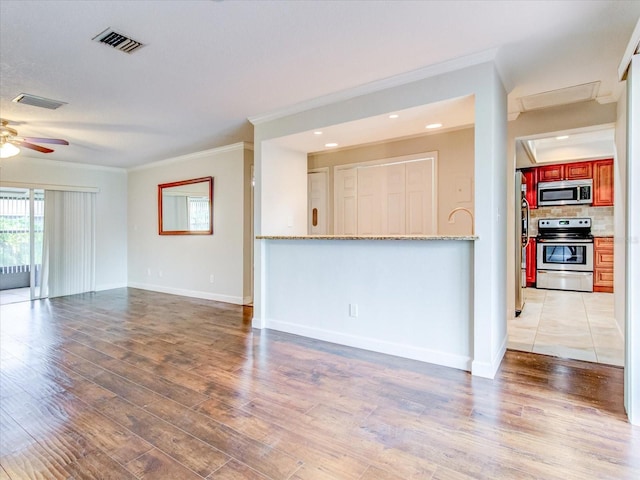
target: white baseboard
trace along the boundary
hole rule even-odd
[[[471,371],[471,361],[469,357],[438,351],[384,341],[379,339],[362,337],[285,322],[271,319],[267,319],[261,327],[293,334],[362,349],[425,362],[467,371]],[[262,328],[255,325],[260,323],[260,319],[253,318],[254,328]]]
[[[95,290],[96,291],[102,291],[116,289],[122,288],[126,288],[128,284],[124,283],[118,283],[116,284],[110,284],[96,285]]]
[[[197,291],[174,288],[150,284],[146,284],[134,282],[129,282],[128,287],[158,292],[195,298],[210,300],[239,305],[244,305],[244,298],[239,296],[233,296]]]
[[[506,352],[508,337],[506,334],[500,347],[496,352],[490,364],[486,362],[472,361],[472,375],[485,378],[494,379],[497,372],[501,364],[503,358]]]

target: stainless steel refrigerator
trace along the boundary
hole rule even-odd
[[[526,198],[527,188],[522,172],[516,172],[515,181],[515,193],[516,205],[515,209],[516,215],[516,236],[515,243],[516,247],[515,272],[515,315],[519,316],[524,306],[524,288],[526,288],[526,250],[529,240],[529,232],[530,210],[528,202]]]

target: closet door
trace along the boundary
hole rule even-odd
[[[412,162],[406,164],[407,208],[406,213],[407,223],[406,234],[411,235],[427,235],[436,233],[436,220],[434,190],[434,175],[433,160],[423,160],[425,161]]]
[[[379,235],[384,234],[383,213],[386,208],[385,188],[386,184],[386,171],[385,167],[367,167],[357,169],[357,197],[358,201],[357,206],[357,233],[361,235]]]
[[[383,226],[382,233],[392,235],[404,235],[406,232],[406,192],[407,188],[405,175],[406,169],[406,164],[398,164],[382,167],[385,184],[385,187],[383,191],[385,207],[382,212],[383,216],[382,220]]]
[[[336,235],[356,235],[358,232],[357,228],[358,222],[357,211],[357,195],[358,189],[357,187],[358,175],[356,167],[349,169],[336,169],[335,174],[335,196],[334,200],[335,216],[334,231]]]

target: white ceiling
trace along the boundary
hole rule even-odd
[[[56,152],[46,155],[28,151],[29,156],[118,167],[128,167],[241,141],[252,141],[253,129],[247,118],[259,116],[460,57],[495,49],[497,63],[509,92],[509,111],[519,111],[520,97],[591,82],[601,81],[597,96],[600,101],[614,101],[620,93],[616,70],[640,13],[640,1],[588,1],[314,1],[25,1],[1,0],[0,5],[0,116],[10,120],[22,136],[52,137],[69,139],[70,146],[55,146]],[[147,45],[130,56],[90,40],[108,26]],[[20,92],[68,102],[58,110],[47,110],[10,102]]]
[[[554,135],[546,137],[535,137],[519,140],[525,143],[525,148],[534,165],[535,164],[556,163],[585,160],[599,159],[614,156],[615,146],[614,136],[616,131],[611,127],[582,129],[575,131],[556,132]],[[526,164],[521,166],[531,166]]]

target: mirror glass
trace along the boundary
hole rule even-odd
[[[213,234],[213,176],[194,179],[158,185],[159,235],[208,235]]]

